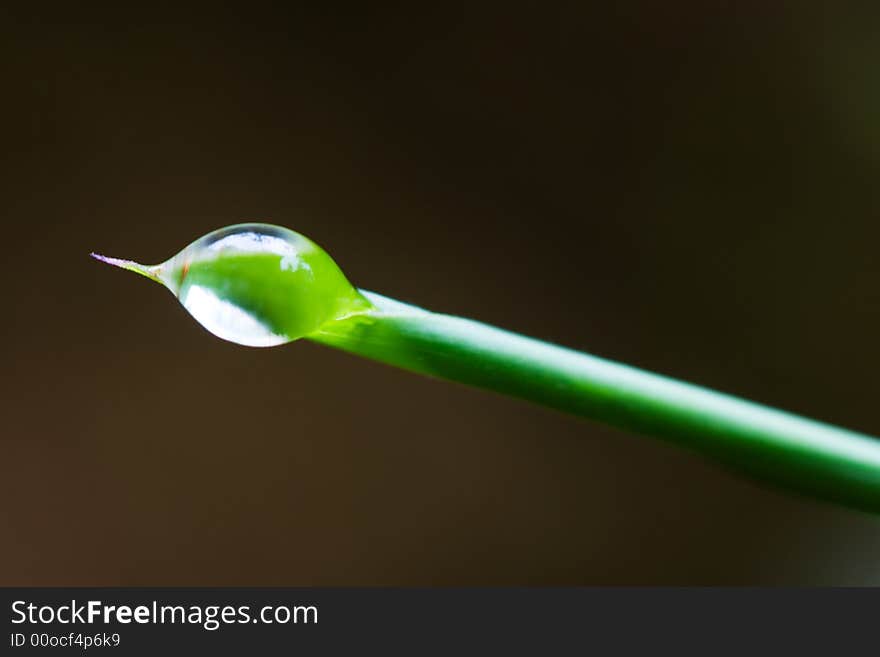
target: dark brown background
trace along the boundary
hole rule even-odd
[[[871,517],[763,489],[671,447],[489,394],[416,377],[307,343],[266,350],[238,348],[207,335],[162,288],[89,260],[89,250],[151,262],[163,260],[203,232],[243,220],[266,220],[296,228],[325,246],[357,285],[439,310],[458,313],[873,433],[880,433],[877,405],[880,319],[877,182],[880,159],[880,25],[875,15],[796,3],[783,11],[755,3],[679,2],[660,3],[439,4],[346,10],[221,10],[189,16],[176,9],[7,13],[2,18],[3,389],[0,470],[0,584],[321,584],[880,583],[880,522]]]

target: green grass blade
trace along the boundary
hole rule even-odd
[[[371,293],[362,292],[374,304],[374,310],[329,324],[309,339],[422,374],[492,390],[642,434],[655,436],[705,455],[763,481],[823,499],[874,512],[880,512],[880,440],[781,411],[462,318],[433,313]]]
[[[880,512],[880,441],[874,438],[462,318],[434,313],[355,288],[325,251],[309,239],[286,228],[264,224],[238,224],[205,235],[159,266],[145,266],[126,260],[95,256],[100,260],[143,275],[168,287],[196,320],[218,337],[249,346],[276,346],[303,337],[414,372],[499,392],[632,431],[657,437],[712,458],[764,482],[867,511]]]

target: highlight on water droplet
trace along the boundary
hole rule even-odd
[[[98,260],[142,275],[161,283],[174,293],[187,311],[206,329],[222,339],[248,346],[261,347],[280,345],[313,333],[327,323],[371,307],[369,301],[352,286],[329,255],[308,238],[283,227],[259,223],[250,223],[221,228],[198,239],[160,265],[143,265],[133,261],[92,254]]]

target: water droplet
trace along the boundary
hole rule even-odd
[[[243,345],[261,347],[278,345],[309,335],[327,323],[369,308],[371,304],[349,282],[327,253],[308,238],[286,228],[265,224],[252,223],[232,226],[209,233],[195,241],[164,263],[153,266],[91,254],[100,260],[141,274],[164,284],[199,323],[216,336]]]

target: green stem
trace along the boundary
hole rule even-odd
[[[362,292],[374,308],[331,323],[308,337],[312,340],[415,372],[500,392],[629,430],[656,436],[713,458],[746,473],[785,488],[873,512],[880,512],[880,440],[579,352],[542,342],[466,319],[429,312],[370,292]]]

